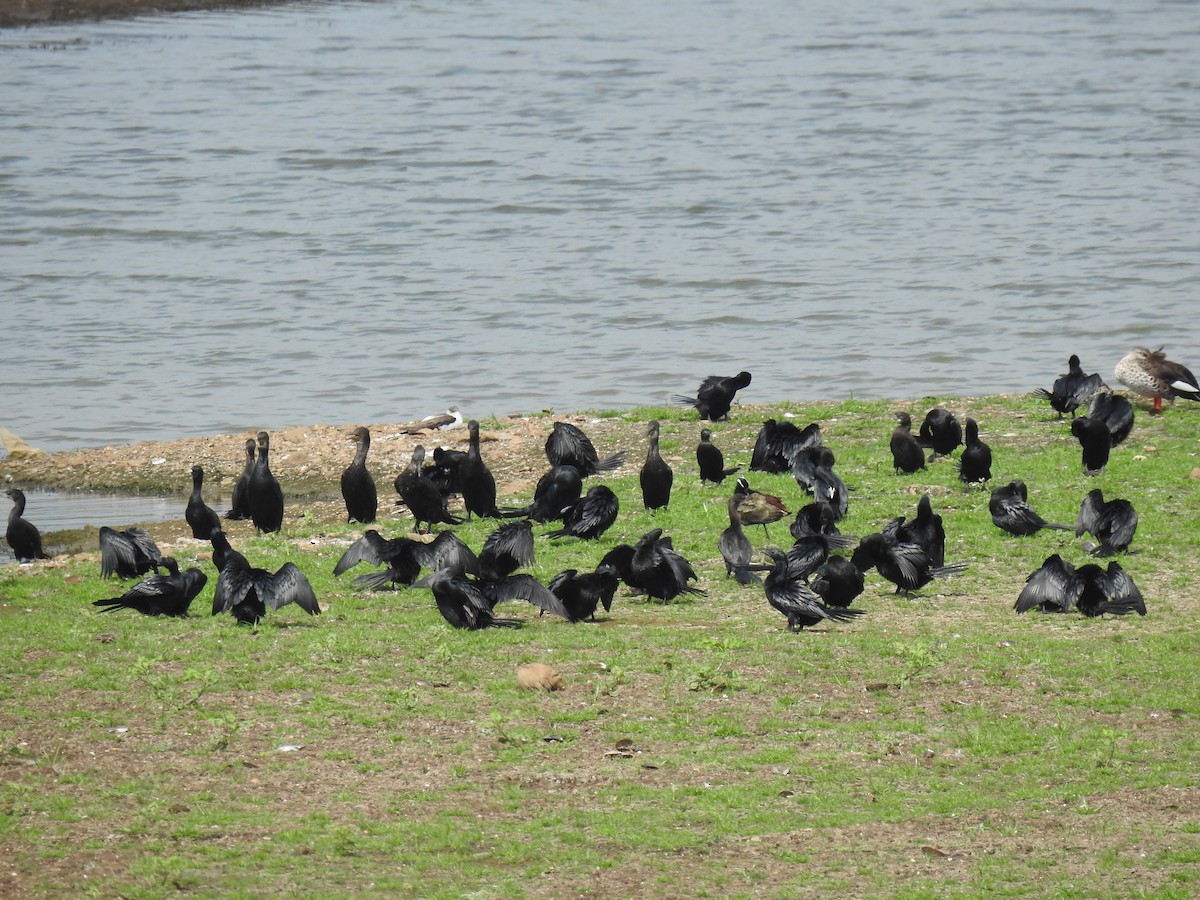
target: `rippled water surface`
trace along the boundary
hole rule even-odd
[[[1023,391],[1050,384],[1072,351],[1104,375],[1131,345],[1160,343],[1193,369],[1200,364],[1195,322],[1200,283],[1200,11],[1194,1],[1043,4],[558,3],[556,1],[325,4],[0,32],[0,283],[3,291],[0,424],[47,450],[303,423],[411,420],[457,403],[468,415],[657,404],[713,373],[754,372],[746,401]]]

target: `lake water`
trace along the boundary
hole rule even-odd
[[[457,1],[304,5],[0,32],[0,341],[0,424],[46,450],[305,424],[411,420],[456,404],[468,415],[659,404],[711,374],[754,373],[745,402],[1019,392],[1050,385],[1072,351],[1105,376],[1132,345],[1165,343],[1173,359],[1200,367],[1195,311],[1200,292],[1200,12],[1196,2],[1003,3],[592,2]]]

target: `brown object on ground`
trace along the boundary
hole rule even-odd
[[[517,679],[519,687],[526,690],[534,690],[555,691],[564,689],[564,684],[559,673],[551,667],[540,663],[529,663],[517,667]]]

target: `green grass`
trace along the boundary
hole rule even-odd
[[[594,415],[626,436],[630,461],[611,485],[623,501],[622,519],[598,544],[539,542],[534,574],[545,580],[565,567],[591,568],[609,547],[661,526],[698,569],[706,596],[663,605],[622,593],[602,623],[572,625],[509,606],[526,627],[469,634],[448,628],[425,590],[361,594],[329,573],[357,528],[315,518],[281,536],[257,537],[238,525],[230,538],[253,562],[273,569],[292,559],[307,573],[326,610],[315,619],[287,606],[252,630],[207,614],[215,573],[186,621],[97,612],[89,602],[118,592],[100,580],[95,554],[0,572],[0,760],[0,842],[7,859],[0,892],[138,897],[379,894],[429,897],[874,895],[879,896],[1193,896],[1200,839],[1196,557],[1191,530],[1199,512],[1194,411],[1180,406],[1153,420],[1139,409],[1137,428],[1100,477],[1085,479],[1068,426],[1034,398],[927,399],[907,405],[917,421],[935,401],[977,419],[995,457],[994,484],[1021,477],[1047,520],[1073,524],[1082,495],[1094,486],[1134,502],[1142,521],[1125,565],[1147,597],[1147,618],[1104,619],[1012,613],[1023,579],[1053,551],[1082,564],[1082,542],[1066,531],[1011,538],[990,523],[986,491],[962,489],[950,460],[908,478],[892,473],[887,447],[895,403],[867,402],[740,410],[713,431],[730,464],[745,464],[762,418],[791,412],[797,425],[819,420],[853,498],[842,531],[863,535],[912,510],[927,490],[948,531],[947,561],[968,562],[968,572],[901,599],[876,575],[857,604],[870,612],[851,623],[791,634],[757,589],[727,581],[715,547],[731,486],[700,486],[692,453],[700,430],[693,411],[658,408]],[[662,450],[677,472],[671,507],[652,517],[641,509],[636,476],[649,417],[663,422]],[[516,688],[515,666],[533,660],[555,665],[568,685],[560,694],[529,694]],[[806,501],[790,476],[745,473],[755,488],[779,494],[794,512]],[[496,523],[471,522],[456,531],[476,548]],[[173,551],[187,566],[207,548],[182,538]],[[769,541],[788,545],[787,519],[770,526]],[[379,526],[389,536],[407,527],[400,520]]]

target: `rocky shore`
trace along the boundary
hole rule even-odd
[[[195,11],[260,7],[281,4],[290,0],[0,0],[0,28],[10,29],[44,25]]]

